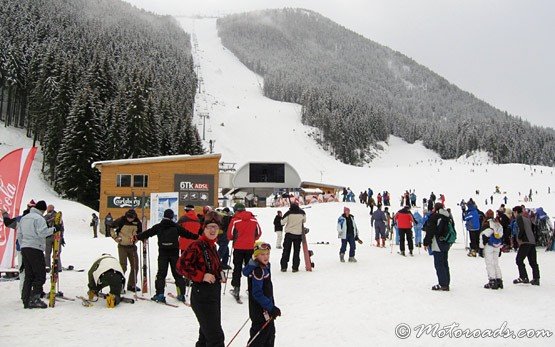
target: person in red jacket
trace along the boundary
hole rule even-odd
[[[409,249],[411,257],[413,254],[413,250],[412,227],[416,223],[410,210],[410,206],[407,205],[402,209],[398,211],[395,215],[395,221],[399,231],[400,241],[400,254],[405,257],[405,239],[406,237]]]
[[[193,205],[186,205],[185,208],[185,215],[181,216],[177,223],[186,230],[190,232],[195,234],[200,235],[201,225],[197,216]],[[179,249],[181,255],[193,242],[193,240],[182,237],[179,237]]]
[[[186,249],[177,262],[177,271],[193,282],[191,294],[191,306],[199,323],[199,335],[196,346],[203,346],[224,347],[225,336],[221,324],[221,283],[225,282],[219,256],[216,249],[216,242],[221,224],[221,219],[217,212],[211,211],[205,215],[204,226],[204,233]]]
[[[252,213],[245,210],[245,206],[238,202],[234,207],[235,214],[231,220],[228,227],[227,234],[228,239],[233,241],[233,263],[234,267],[231,284],[233,288],[231,292],[235,299],[239,300],[242,267],[248,263],[252,257],[255,241],[259,239],[262,233],[261,229],[256,219]]]

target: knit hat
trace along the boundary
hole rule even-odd
[[[350,209],[348,207],[344,207],[343,212],[345,213],[350,212]]]
[[[27,204],[27,207],[35,207],[36,203],[33,199]]]
[[[259,255],[264,252],[268,252],[272,249],[271,248],[270,244],[267,243],[262,241],[256,241],[254,245],[253,259],[257,257]]]
[[[215,211],[209,211],[205,216],[204,222],[204,226],[208,225],[209,224],[216,224],[219,226],[221,226],[221,218],[219,214]]]
[[[134,209],[130,209],[125,213],[125,217],[127,218],[131,218],[129,219],[137,217],[136,211]]]
[[[236,203],[234,206],[234,211],[244,211],[245,209],[245,205],[241,203]]]
[[[166,209],[164,212],[163,217],[169,219],[173,219],[174,215],[174,213],[172,209]]]
[[[485,214],[486,218],[489,219],[494,218],[494,211],[490,209],[488,209]]]
[[[36,203],[35,208],[41,211],[46,211],[47,207],[46,202],[43,200],[40,201]]]
[[[438,211],[444,207],[442,203],[440,202],[436,202],[434,205],[434,210],[437,211]]]

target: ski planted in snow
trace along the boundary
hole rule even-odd
[[[54,307],[55,305],[57,289],[59,268],[59,258],[61,238],[61,231],[55,231],[53,235],[53,248],[51,272],[51,285],[49,295],[49,307]],[[54,217],[54,227],[58,227],[61,226],[62,220],[62,212],[58,211]]]

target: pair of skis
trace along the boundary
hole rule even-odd
[[[51,285],[49,295],[49,307],[55,307],[56,298],[58,281],[59,265],[59,260],[61,237],[61,231],[56,230],[53,235],[53,250],[51,272]],[[55,213],[53,225],[57,229],[61,226],[62,222],[62,213],[63,212],[59,211]]]

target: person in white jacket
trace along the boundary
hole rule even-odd
[[[293,252],[292,271],[297,273],[300,263],[300,251],[302,239],[302,235],[304,223],[306,223],[306,214],[297,204],[292,203],[288,211],[283,216],[280,223],[284,226],[284,230],[285,235],[283,243],[283,251],[280,263],[282,272],[286,272],[287,270],[289,260],[292,246],[293,246]]]
[[[357,262],[355,255],[356,245],[355,241],[362,243],[362,242],[358,237],[358,229],[354,220],[354,216],[350,214],[350,210],[348,207],[344,207],[344,213],[338,218],[337,225],[338,236],[341,240],[340,257],[340,262],[345,262],[344,257],[348,242],[349,246],[349,255],[348,262]]]
[[[496,289],[503,288],[503,284],[501,270],[499,264],[499,257],[503,243],[503,228],[498,219],[494,218],[494,213],[490,208],[486,213],[486,218],[481,229],[480,237],[482,241],[480,244],[480,250],[485,260],[486,268],[489,280],[484,286],[485,289]]]

